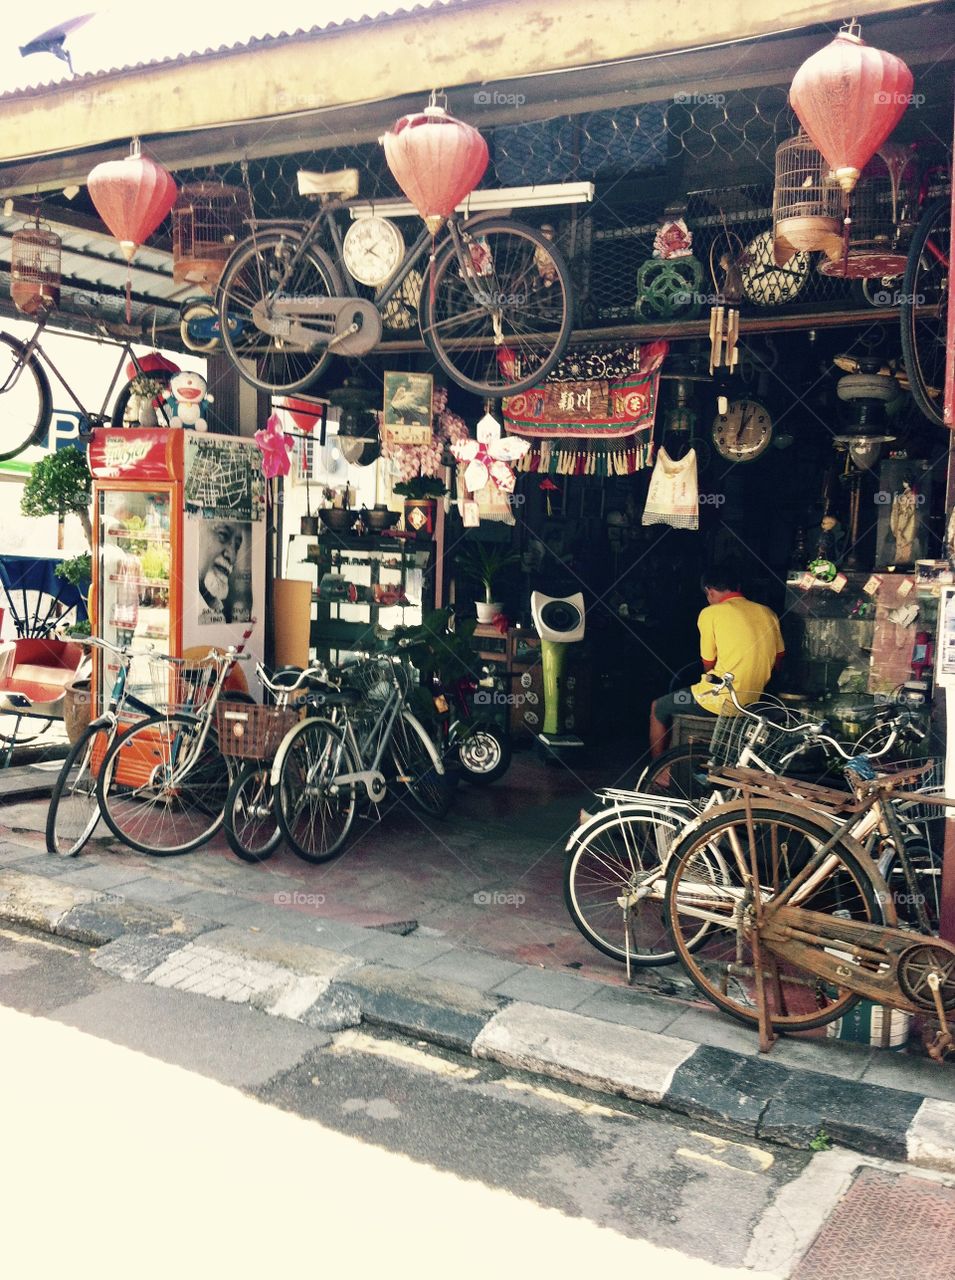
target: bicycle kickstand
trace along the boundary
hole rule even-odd
[[[759,1052],[769,1053],[778,1037],[773,1029],[767,1005],[762,948],[758,928],[754,925],[751,942],[755,979],[759,1040]]]

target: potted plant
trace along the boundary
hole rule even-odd
[[[501,603],[495,597],[495,589],[501,575],[506,568],[520,561],[520,556],[504,543],[492,543],[475,540],[467,543],[458,561],[458,565],[464,576],[481,584],[484,590],[484,600],[475,601],[478,623],[489,623],[502,609]]]
[[[21,496],[21,510],[24,515],[39,517],[53,514],[58,517],[58,549],[63,548],[63,526],[66,514],[76,514],[80,520],[88,544],[92,546],[92,529],[89,510],[92,499],[92,482],[85,455],[74,446],[69,446],[48,455],[35,464]]]
[[[405,498],[405,527],[422,537],[430,537],[433,533],[437,499],[445,495],[447,489],[442,480],[431,475],[419,475],[397,482],[393,487],[393,493]]]

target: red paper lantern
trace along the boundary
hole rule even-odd
[[[310,433],[314,430],[315,424],[321,420],[323,409],[321,404],[304,399],[285,397],[282,406],[290,415],[296,425],[303,432]]]
[[[145,242],[172,209],[178,190],[172,175],[160,164],[141,154],[139,140],[133,139],[130,155],[122,160],[105,162],[94,167],[86,180],[90,197],[98,213],[110,231],[118,240],[127,262],[131,261],[139,245]]]
[[[489,159],[487,144],[476,129],[449,115],[445,109],[437,105],[433,94],[431,101],[423,112],[400,118],[389,132],[381,139],[389,168],[405,195],[415,206],[434,236],[459,203],[473,190],[484,174]]]
[[[905,62],[893,55],[866,45],[856,24],[849,24],[824,48],[812,56],[796,71],[790,91],[790,103],[804,128],[825,159],[844,192],[850,193],[868,161],[892,132],[912,98],[913,77]]]

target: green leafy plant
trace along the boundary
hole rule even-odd
[[[393,493],[406,498],[418,500],[435,499],[444,496],[447,491],[446,487],[440,479],[430,476],[417,476],[405,481],[400,481],[393,486]]]
[[[48,455],[35,464],[21,496],[21,510],[24,515],[35,517],[57,515],[60,527],[60,545],[62,545],[62,526],[67,513],[79,516],[88,543],[92,545],[92,530],[89,512],[92,482],[85,455],[74,446],[69,446]]]
[[[67,630],[67,635],[75,637],[84,637],[92,635],[90,620],[82,620],[71,625]]]
[[[832,1140],[830,1136],[824,1128],[821,1126],[809,1144],[809,1149],[815,1152],[820,1152],[830,1150],[832,1146]]]
[[[496,584],[506,568],[520,561],[520,556],[504,543],[491,543],[476,540],[467,542],[457,561],[457,567],[463,576],[482,585],[485,592],[485,602],[492,603],[495,599],[494,592]]]
[[[73,557],[58,564],[55,569],[56,575],[76,587],[84,594],[91,581],[92,573],[92,559],[91,554],[87,552]]]

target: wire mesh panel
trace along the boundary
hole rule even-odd
[[[32,316],[45,309],[54,309],[59,305],[61,276],[61,241],[58,235],[37,225],[14,232],[11,238],[11,296],[18,310]]]

